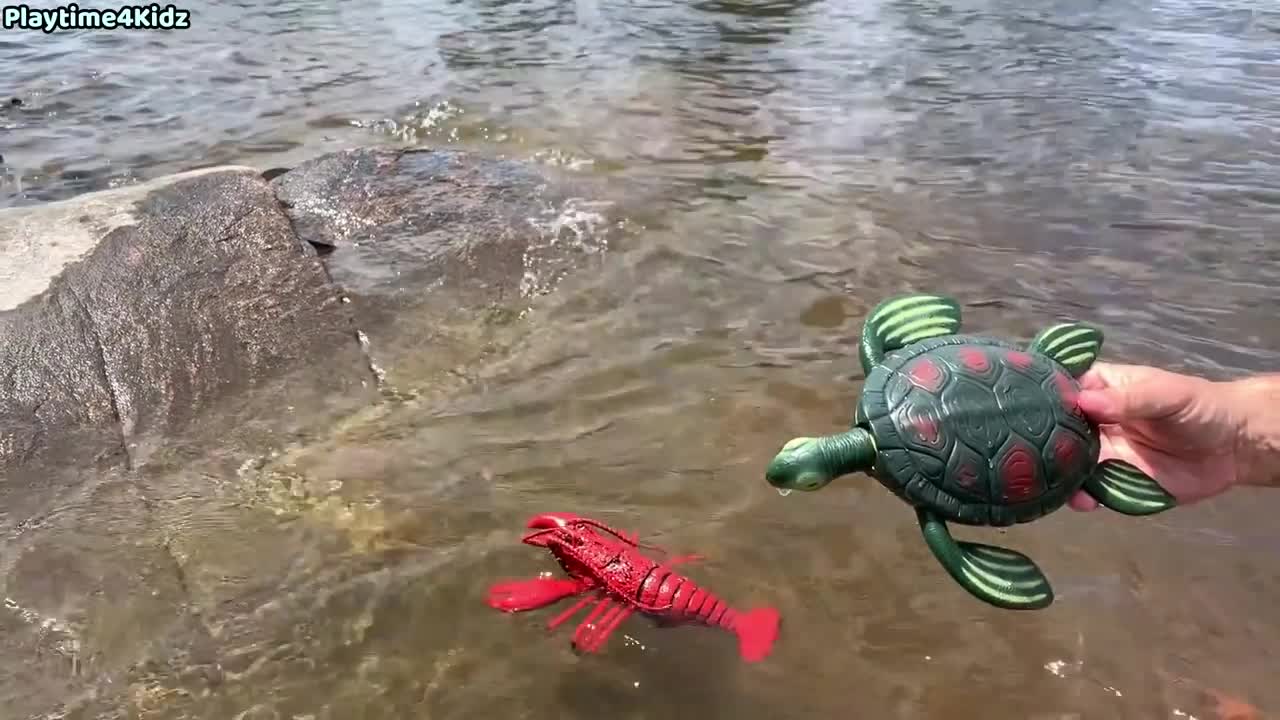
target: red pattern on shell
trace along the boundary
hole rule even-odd
[[[1084,419],[1084,414],[1078,403],[1079,392],[1077,383],[1062,371],[1054,371],[1054,383],[1064,406],[1069,413],[1079,419]]]
[[[941,435],[938,424],[932,417],[925,416],[915,418],[911,421],[911,425],[918,441],[927,445],[936,447],[941,445]]]
[[[1079,441],[1069,434],[1061,434],[1055,439],[1052,450],[1054,459],[1060,471],[1072,469],[1079,459],[1081,450]]]
[[[957,468],[954,476],[958,485],[968,490],[973,491],[979,490],[978,484],[979,478],[976,466],[971,462],[965,461]]]
[[[962,364],[969,370],[976,373],[983,374],[987,373],[991,368],[991,364],[985,352],[976,348],[969,347],[965,347],[960,349],[957,353]]]
[[[937,393],[941,388],[945,378],[940,367],[934,362],[927,358],[921,358],[912,364],[906,375],[915,386],[930,393]]]
[[[1008,363],[1013,367],[1024,370],[1030,368],[1034,361],[1031,355],[1025,352],[1016,351],[1008,351],[1005,356]]]
[[[1020,445],[1011,449],[1003,458],[998,469],[998,474],[1004,489],[1004,501],[1011,503],[1024,502],[1040,494],[1040,482],[1038,470],[1034,458],[1028,449]]]

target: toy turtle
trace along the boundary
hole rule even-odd
[[[1059,323],[1040,332],[1024,350],[998,339],[959,334],[961,307],[950,298],[925,293],[890,297],[875,307],[864,324],[859,356],[866,378],[850,431],[825,437],[798,437],[786,443],[767,468],[766,480],[785,494],[791,490],[815,491],[845,473],[866,472],[914,508],[927,545],[949,575],[976,598],[1005,609],[1041,609],[1053,603],[1053,591],[1046,577],[1029,557],[1009,549],[954,540],[945,523],[1002,527],[1033,521],[1058,509],[1081,487],[1105,507],[1129,515],[1149,515],[1175,507],[1175,499],[1151,478],[1129,463],[1113,458],[1099,463],[1099,428],[1077,408],[1078,379],[1096,359],[1104,337],[1099,329],[1083,323]]]

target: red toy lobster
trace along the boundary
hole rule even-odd
[[[666,624],[693,622],[729,630],[738,636],[741,657],[748,662],[762,661],[769,653],[778,633],[780,618],[778,611],[768,606],[740,613],[684,576],[671,571],[673,565],[694,560],[697,556],[674,557],[661,564],[640,553],[642,547],[662,552],[597,521],[567,513],[544,513],[529,520],[526,527],[532,530],[521,539],[525,544],[548,549],[569,577],[565,578],[540,578],[499,583],[489,590],[488,605],[510,613],[544,607],[570,596],[589,594],[549,622],[548,629],[554,629],[594,600],[596,605],[574,632],[573,646],[588,653],[600,649],[613,631],[636,610]]]

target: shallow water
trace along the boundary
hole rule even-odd
[[[39,658],[22,642],[0,642],[1,707],[32,718],[109,694],[108,679],[129,666],[128,716],[152,718],[824,718],[1212,718],[1215,693],[1277,711],[1279,495],[1248,491],[1149,520],[1064,512],[1010,532],[959,530],[1025,551],[1041,563],[1060,596],[1051,611],[1017,614],[990,610],[965,597],[928,555],[908,509],[866,478],[852,477],[818,495],[777,496],[761,479],[767,459],[791,435],[830,432],[848,422],[861,380],[854,346],[865,311],[888,292],[945,291],[964,303],[966,328],[1020,338],[1068,316],[1101,322],[1108,333],[1104,356],[1224,376],[1279,367],[1280,180],[1280,13],[1269,2],[719,1],[208,2],[187,33],[14,33],[0,35],[0,91],[24,102],[0,111],[5,205],[35,203],[214,163],[285,165],[341,146],[379,142],[469,146],[661,188],[664,201],[633,220],[645,230],[610,251],[602,270],[573,276],[442,384],[400,367],[398,381],[432,391],[357,415],[272,457],[197,462],[148,479],[168,503],[153,528],[121,530],[162,543],[179,568],[87,532],[130,494],[104,477],[67,496],[65,512],[83,516],[10,575],[0,625],[9,635],[44,624]],[[768,663],[742,666],[727,634],[629,621],[600,656],[575,657],[566,632],[544,633],[551,611],[504,617],[481,602],[488,583],[551,569],[547,559],[517,543],[524,518],[542,510],[576,510],[708,559],[688,572],[736,604],[776,603],[785,631]]]

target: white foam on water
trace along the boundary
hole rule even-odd
[[[540,242],[531,243],[525,251],[523,258],[524,271],[520,284],[520,292],[525,299],[552,291],[565,271],[564,262],[556,263],[567,254],[590,255],[602,253],[608,249],[608,220],[603,211],[612,206],[612,202],[569,198],[558,209],[548,205],[537,217],[527,218],[527,222],[537,230]]]
[[[592,158],[577,155],[555,148],[536,151],[531,159],[536,162],[550,166],[567,168],[574,171],[580,171],[594,166],[595,162]]]
[[[369,368],[375,377],[380,388],[385,382],[386,372],[373,358],[370,341],[366,333],[362,330],[357,330],[357,339],[368,360],[368,364]]]
[[[467,110],[456,103],[446,99],[428,105],[420,101],[414,104],[414,110],[398,119],[389,117],[372,120],[352,120],[349,125],[382,134],[400,142],[417,144],[426,141],[457,143],[473,137],[500,144],[511,139],[511,132],[484,122],[479,118],[473,121],[464,120]]]
[[[4,597],[0,606],[11,612],[22,622],[35,628],[52,642],[48,645],[56,652],[72,660],[72,674],[78,674],[81,645],[80,640],[70,626],[53,617],[49,617],[22,606],[12,598]],[[54,637],[48,637],[51,633]]]

